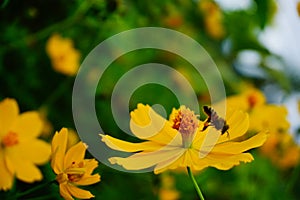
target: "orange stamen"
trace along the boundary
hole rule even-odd
[[[2,139],[2,144],[6,147],[10,147],[15,145],[19,143],[19,141],[18,134],[14,132],[11,132],[11,131],[7,133]]]

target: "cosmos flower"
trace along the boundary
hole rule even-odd
[[[69,76],[72,76],[76,74],[80,65],[80,55],[79,51],[74,48],[72,40],[68,38],[63,38],[58,34],[53,34],[49,39],[47,42],[46,47],[46,51],[49,56],[51,60],[52,65],[55,71],[56,71]]]
[[[168,121],[158,114],[148,105],[138,104],[137,109],[131,112],[131,116],[130,127],[133,134],[138,138],[145,141],[138,143],[133,143],[117,139],[107,135],[101,135],[103,142],[109,147],[115,150],[134,153],[128,157],[113,157],[109,158],[110,163],[120,165],[129,170],[154,169],[154,173],[157,174],[168,169],[174,169],[180,167],[189,167],[193,170],[201,170],[207,167],[214,167],[221,170],[227,170],[243,162],[251,162],[253,159],[252,154],[244,152],[250,149],[261,146],[265,141],[267,136],[266,132],[260,132],[249,138],[240,141],[241,136],[244,136],[248,129],[249,122],[248,115],[243,112],[229,109],[226,119],[229,134],[223,134],[213,126],[209,126],[203,130],[206,123],[199,120],[195,113],[188,108],[182,106],[178,109],[173,109]]]
[[[57,174],[56,179],[59,184],[60,194],[63,198],[68,200],[73,199],[73,197],[81,199],[88,199],[94,197],[89,191],[78,188],[78,186],[83,186],[90,185],[96,183],[100,181],[100,175],[96,174],[92,175],[93,170],[98,166],[98,162],[94,159],[84,159],[85,153],[87,146],[82,142],[78,143],[67,150],[68,135],[68,131],[66,128],[62,128],[59,132],[56,132],[53,138],[52,143],[52,155],[51,166],[54,172]]]
[[[268,104],[264,95],[260,90],[250,86],[244,88],[242,93],[228,97],[226,101],[227,106],[234,106],[245,111],[249,112],[249,132],[255,132],[261,130],[268,130],[269,134],[268,138],[262,147],[259,148],[260,152],[265,156],[269,158],[275,165],[282,169],[288,169],[295,166],[299,163],[300,155],[300,149],[296,142],[292,136],[289,132],[290,125],[287,119],[288,112],[286,107],[282,105]]]
[[[260,148],[260,152],[271,160],[273,164],[277,166],[281,169],[290,169],[298,165],[300,158],[300,149],[298,145],[295,142],[291,134],[285,133],[274,133],[270,135],[269,136],[269,137],[265,144]]]
[[[225,30],[223,24],[223,14],[219,6],[215,2],[206,0],[201,0],[203,1],[199,1],[199,5],[198,6],[201,12],[203,13],[204,17],[204,25],[205,29],[209,36],[215,39],[221,39],[223,38],[225,34]]]
[[[11,188],[13,183],[14,177],[22,181],[29,183],[43,179],[42,173],[36,165],[40,165],[44,164],[49,160],[51,152],[51,148],[49,144],[42,140],[38,139],[42,131],[43,126],[42,121],[39,116],[38,112],[32,111],[25,112],[20,114],[18,105],[16,100],[7,98],[0,102],[0,172],[1,176],[0,181],[0,190],[7,190]]]

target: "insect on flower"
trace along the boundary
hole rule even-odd
[[[203,106],[203,111],[207,114],[208,118],[205,121],[204,126],[202,130],[203,132],[208,126],[212,126],[216,128],[216,129],[221,131],[221,135],[223,135],[226,131],[229,138],[229,131],[228,133],[229,126],[226,122],[226,120],[221,117],[219,117],[216,111],[212,108],[208,106]]]

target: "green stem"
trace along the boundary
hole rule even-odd
[[[190,168],[191,167],[187,167],[188,174],[192,181],[195,188],[200,199],[200,200],[204,200],[203,194],[202,193],[193,175]]]
[[[32,188],[26,191],[19,193],[17,193],[16,197],[18,198],[16,199],[21,199],[21,197],[22,197],[37,191],[43,188],[44,188],[44,187],[56,182],[55,178],[54,180],[52,180],[48,182],[42,184]]]

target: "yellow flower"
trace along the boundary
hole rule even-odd
[[[240,94],[236,95],[230,96],[226,99],[227,106],[232,107],[234,107],[240,109],[244,111],[249,111],[254,108],[258,106],[264,105],[266,101],[264,94],[259,90],[255,88],[251,87],[247,86],[249,87],[244,88],[244,92]]]
[[[295,166],[299,163],[300,155],[300,150],[291,135],[285,132],[283,133],[274,133],[270,135],[270,136],[264,145],[260,148],[260,152],[264,155],[270,158],[270,159],[274,164],[282,169],[290,169],[290,168]]]
[[[174,169],[180,167],[189,167],[195,170],[201,170],[207,167],[214,167],[221,170],[227,170],[243,162],[251,162],[253,159],[252,154],[243,152],[262,145],[266,139],[266,132],[261,132],[243,141],[238,141],[238,139],[245,134],[248,129],[248,115],[240,111],[230,111],[226,117],[226,121],[229,126],[229,136],[222,133],[214,127],[210,126],[203,131],[204,123],[198,119],[194,112],[182,105],[179,110],[173,109],[169,119],[170,120],[166,120],[159,115],[148,105],[138,104],[138,108],[131,113],[130,128],[134,135],[139,138],[146,141],[139,143],[132,143],[120,140],[107,135],[101,135],[103,141],[108,146],[113,149],[125,152],[133,152],[134,154],[126,158],[120,157],[112,157],[108,160],[113,164],[118,164],[129,170],[139,170],[154,167],[154,173],[159,173],[169,169]]]
[[[53,34],[49,39],[47,42],[46,47],[46,51],[50,58],[53,67],[56,71],[69,76],[72,76],[76,74],[80,65],[80,52],[75,49],[74,49],[72,40],[67,38],[67,39],[63,38],[59,35],[57,34]]]
[[[20,114],[17,102],[13,99],[5,99],[0,102],[0,172],[1,176],[0,181],[0,190],[7,190],[11,188],[15,177],[22,181],[31,183],[42,179],[42,174],[36,165],[41,165],[45,163],[50,159],[51,149],[49,144],[39,139],[38,138],[42,130],[43,125],[38,113],[39,112],[30,111]]]
[[[51,166],[54,172],[57,174],[56,179],[59,184],[60,194],[63,198],[68,200],[73,198],[73,197],[81,199],[88,199],[94,197],[89,191],[78,188],[77,186],[83,186],[90,185],[96,183],[100,181],[100,175],[96,174],[92,175],[93,170],[98,166],[98,162],[94,159],[84,159],[85,153],[87,146],[82,142],[78,143],[67,150],[68,134],[68,130],[65,128],[61,128],[60,132],[56,132],[53,138],[52,143],[52,155]]]
[[[251,110],[250,117],[250,125],[249,129],[252,130],[257,130],[268,129],[271,134],[274,133],[281,132],[279,133],[285,132],[289,129],[290,125],[288,121],[287,120],[287,111],[286,107],[283,106],[266,104],[264,105],[258,106]]]
[[[250,124],[249,129],[253,131],[267,130],[271,133],[276,132],[281,132],[285,131],[289,128],[289,124],[286,118],[287,116],[287,110],[284,106],[268,104],[266,103],[266,99],[263,93],[259,90],[255,88],[251,87],[247,87],[243,93],[237,95],[229,96],[226,100],[227,107],[233,107],[237,109],[240,109],[249,113],[250,119]]]
[[[162,200],[175,200],[179,199],[180,195],[180,193],[175,189],[174,182],[175,182],[174,177],[168,174],[162,173],[161,180],[161,188],[159,190],[159,199]]]
[[[267,140],[264,145],[260,148],[260,152],[264,155],[270,158],[270,159],[274,164],[283,169],[287,169],[294,166],[298,164],[300,157],[300,153],[299,148],[296,143],[292,137],[288,132],[290,125],[287,119],[287,109],[285,106],[268,104],[266,102],[265,96],[259,90],[252,87],[247,87],[243,93],[236,95],[228,97],[226,102],[228,106],[234,106],[245,111],[249,112],[249,122],[250,120],[249,130],[252,131],[269,130],[269,136]]]
[[[213,38],[216,39],[221,39],[224,37],[225,33],[224,27],[222,23],[223,23],[223,15],[221,10],[218,5],[214,2],[209,0],[201,0],[203,1],[199,1],[199,8],[201,12],[202,10],[204,17],[204,24],[206,32]]]

